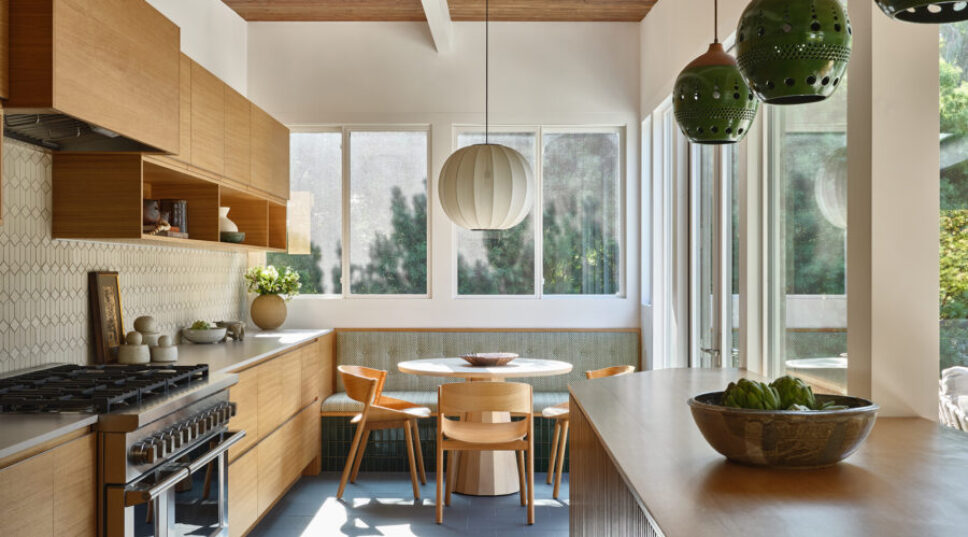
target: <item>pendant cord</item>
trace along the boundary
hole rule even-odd
[[[485,0],[485,144],[488,144],[489,140],[489,55],[489,0]]]
[[[714,42],[717,43],[719,42],[718,35],[718,0],[714,0]]]

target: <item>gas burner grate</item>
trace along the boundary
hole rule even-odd
[[[82,412],[105,413],[147,402],[208,378],[208,366],[132,365],[109,364],[88,366],[65,365],[0,379],[0,412]]]

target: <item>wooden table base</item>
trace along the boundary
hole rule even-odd
[[[516,493],[520,490],[515,457],[515,453],[511,451],[461,451],[458,457],[458,469],[457,480],[454,491],[461,494],[481,496],[491,496],[504,495]],[[508,413],[499,413],[489,412],[469,414],[468,421],[480,421],[486,423],[498,423],[511,421]]]

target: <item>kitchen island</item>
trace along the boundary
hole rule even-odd
[[[572,422],[570,492],[571,536],[642,536],[688,537],[705,535],[794,536],[830,535],[839,537],[965,535],[968,531],[968,435],[920,418],[879,418],[869,438],[856,453],[834,467],[816,470],[775,470],[743,466],[727,461],[707,444],[693,421],[686,400],[695,394],[721,390],[731,381],[750,374],[736,369],[669,369],[577,383],[571,386]]]

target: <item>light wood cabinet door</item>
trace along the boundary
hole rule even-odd
[[[0,0],[0,98],[8,98],[9,92],[9,0]]]
[[[280,359],[276,358],[257,366],[258,372],[258,418],[261,437],[265,437],[272,433],[284,420],[283,411],[283,363]]]
[[[53,449],[43,452],[0,470],[0,535],[7,537],[44,537],[48,536],[65,537],[95,537],[97,532],[97,504],[96,435],[90,433],[70,441]]]
[[[282,389],[281,408],[282,420],[288,419],[296,414],[301,409],[301,362],[302,348],[295,351],[289,352],[276,360],[281,362],[282,378]]]
[[[257,519],[261,513],[258,502],[259,460],[257,450],[252,450],[229,465],[228,477],[229,533],[231,537],[242,536]]]
[[[250,107],[251,117],[251,182],[252,186],[283,199],[289,199],[289,129],[252,103]]]
[[[251,142],[249,101],[243,96],[227,85],[225,85],[225,137],[224,174],[227,178],[243,184],[250,184],[250,152]]]
[[[287,439],[284,433],[286,429],[280,429],[262,440],[256,450],[258,458],[258,493],[257,497],[258,511],[260,515],[266,511],[284,491],[286,487],[285,476],[282,471],[285,458],[289,456]]]
[[[304,406],[309,404],[320,397],[322,382],[322,357],[319,351],[320,349],[318,341],[313,343],[301,349],[300,357],[301,365],[301,405]]]
[[[191,164],[220,175],[224,173],[225,147],[225,100],[224,83],[217,77],[193,61],[191,73]]]
[[[171,157],[186,163],[191,163],[192,117],[192,69],[193,62],[186,54],[181,54],[180,61],[179,96],[180,96],[179,129],[180,136],[179,151]]]
[[[245,430],[247,435],[238,443],[229,449],[229,460],[233,461],[241,454],[257,443],[260,437],[259,424],[259,367],[254,367],[239,373],[239,382],[230,388],[229,396],[231,401],[237,403],[236,414],[229,422],[229,429],[234,431]]]

